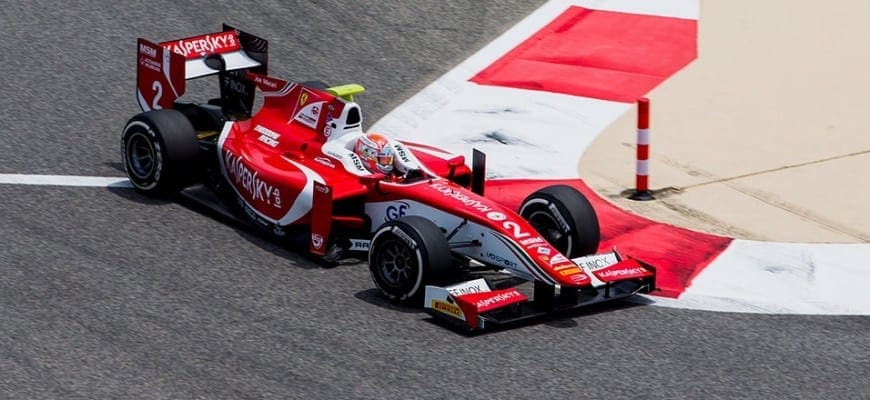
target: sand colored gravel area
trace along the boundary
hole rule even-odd
[[[626,113],[598,137],[579,162],[580,175],[598,192],[626,208],[654,219],[697,230],[747,239],[792,242],[825,242],[858,243],[870,242],[870,123],[870,0],[845,0],[827,3],[804,0],[702,0],[699,27],[699,58],[649,94],[652,107],[650,185],[657,193],[657,201],[637,202],[624,199],[620,193],[634,185],[635,112]]]

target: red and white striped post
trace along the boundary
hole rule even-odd
[[[628,197],[633,200],[653,200],[654,197],[648,186],[649,172],[649,98],[640,98],[637,102],[638,109],[637,118],[636,183],[635,191]]]

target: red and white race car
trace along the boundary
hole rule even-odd
[[[623,259],[615,252],[594,255],[599,245],[599,225],[594,209],[581,193],[569,186],[549,186],[528,196],[517,211],[484,194],[484,156],[477,151],[470,169],[462,156],[425,145],[394,140],[363,132],[360,106],[352,98],[364,90],[360,85],[329,86],[320,82],[298,83],[267,76],[268,42],[226,25],[221,32],[159,43],[138,39],[137,99],[143,112],[131,118],[123,130],[121,143],[124,168],[136,190],[151,194],[172,194],[193,185],[206,186],[254,225],[279,238],[302,238],[310,253],[330,262],[347,257],[367,258],[372,278],[379,292],[392,301],[420,304],[432,315],[471,331],[652,291],[655,286],[655,268],[634,259]],[[217,74],[221,95],[204,103],[180,102],[187,80]],[[255,88],[262,92],[262,106],[254,114]],[[511,279],[482,278],[484,272]],[[363,146],[376,139],[376,150]]]

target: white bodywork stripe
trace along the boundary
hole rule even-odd
[[[309,212],[312,208],[314,181],[325,184],[324,179],[314,171],[307,167],[297,162],[284,159],[297,167],[306,177],[306,181],[305,185],[297,197],[294,201],[292,206],[288,213],[278,221],[278,225],[287,225],[297,220]]]
[[[139,104],[141,109],[146,112],[151,110],[150,104],[148,104],[141,91],[141,89],[137,88],[137,100]]]
[[[174,98],[178,98],[179,96],[178,92],[174,86],[170,75],[171,57],[171,52],[164,49],[163,54],[162,67],[165,78],[167,83],[172,90],[174,94]]]

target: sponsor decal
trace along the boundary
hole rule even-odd
[[[140,65],[141,65],[146,68],[150,69],[154,71],[159,72],[161,71],[162,65],[157,61],[150,59],[146,57],[142,56],[139,61]]]
[[[574,283],[575,283],[579,284],[590,280],[590,279],[587,275],[582,273],[572,275],[568,276],[568,280]]]
[[[330,158],[318,156],[314,158],[315,161],[331,168],[335,168],[335,166]]]
[[[333,123],[334,119],[331,114],[332,109],[333,109],[332,105],[329,105],[328,108],[330,112],[328,112],[326,117],[325,124],[323,130],[323,135],[327,138],[331,136],[332,132],[332,131],[335,127],[335,124]]]
[[[330,189],[328,186],[324,185],[315,185],[315,190],[321,193],[325,194],[329,194],[330,190]]]
[[[611,253],[592,255],[579,258],[572,260],[577,264],[583,268],[584,270],[592,272],[609,266],[617,263],[618,261],[615,253],[611,252]]]
[[[254,77],[254,82],[273,89],[277,89],[278,87],[278,83],[274,80],[267,77],[257,76]]]
[[[291,119],[287,122],[288,124],[294,120],[307,126],[315,130],[317,126],[317,117],[319,113],[319,107],[325,102],[316,102],[293,111]],[[307,98],[307,94],[303,92],[302,95]]]
[[[243,96],[249,96],[248,87],[242,82],[236,79],[229,75],[225,75],[223,78],[223,86],[227,88],[233,92],[239,94]]]
[[[404,163],[410,163],[411,161],[407,154],[407,153],[404,146],[400,143],[396,143],[393,145],[394,151],[395,153],[400,160]]]
[[[506,215],[500,212],[494,211],[487,213],[487,218],[494,221],[503,221],[507,219]]]
[[[537,248],[537,253],[543,255],[548,255],[552,252],[551,251],[550,249],[546,247],[541,246]]]
[[[560,254],[557,254],[552,257],[551,257],[549,261],[550,265],[553,265],[566,262],[569,261],[564,255]]]
[[[258,171],[252,171],[244,162],[241,158],[226,150],[225,151],[224,157],[228,178],[239,188],[243,190],[255,201],[259,201],[277,207],[281,206],[280,192],[278,188],[262,179],[258,175]]]
[[[480,212],[488,212],[492,211],[492,208],[484,204],[479,200],[470,198],[465,194],[457,190],[455,190],[445,184],[435,182],[431,186],[432,188],[447,197],[452,198],[464,204],[464,205]]]
[[[472,293],[476,293],[489,292],[490,290],[486,283],[484,279],[476,279],[476,280],[465,282],[447,287],[445,289],[454,296],[459,296]]]
[[[545,255],[541,255],[540,257],[539,255],[539,259],[543,261],[544,262],[548,262],[549,260],[549,256]]]
[[[517,263],[511,260],[505,258],[499,255],[489,252],[485,255],[491,260],[498,264],[504,265],[509,268],[514,268],[514,269],[518,268]]]
[[[571,232],[570,227],[567,222],[559,211],[554,203],[549,203],[548,208],[554,217],[555,217],[558,224],[563,231],[563,232],[567,233]]]
[[[350,239],[351,243],[351,245],[350,250],[355,251],[368,251],[370,247],[370,241],[368,240],[356,239]]]
[[[272,147],[275,147],[279,144],[278,139],[281,135],[276,132],[271,130],[261,125],[256,125],[254,130],[262,135],[258,138],[258,141],[262,142]]]
[[[240,49],[239,44],[234,31],[228,31],[213,34],[209,34],[170,42],[162,43],[163,47],[168,50],[184,56],[186,59],[197,58],[213,53],[222,53]]]
[[[513,290],[500,293],[488,298],[482,299],[476,302],[475,305],[478,310],[486,310],[496,308],[499,304],[504,303],[509,303],[513,299],[524,297],[524,295],[515,289]]]
[[[589,260],[582,263],[582,266],[586,269],[590,271],[595,271],[606,267],[612,265],[601,259],[592,259],[594,260]]]
[[[576,264],[572,262],[566,262],[568,263],[564,263],[553,266],[553,270],[558,271],[563,269],[572,268],[576,268]]]
[[[569,268],[563,269],[559,271],[559,275],[566,276],[576,274],[581,272],[580,268],[575,267],[571,267]]]
[[[300,94],[299,101],[299,105],[302,106],[306,103],[309,97],[308,93],[304,91]]]
[[[368,172],[368,171],[363,165],[361,160],[355,153],[351,152],[348,153],[348,158],[350,158],[354,167],[359,171],[362,172]]]
[[[528,246],[534,244],[545,243],[545,241],[542,237],[538,236],[539,237],[536,237],[520,240],[520,244],[524,246]]]
[[[433,299],[431,302],[431,307],[437,311],[445,313],[461,319],[464,317],[462,311],[458,306],[442,301]]]
[[[316,120],[313,116],[309,115],[303,110],[303,111],[298,114],[296,118],[298,121],[310,127],[314,125],[316,125]]]
[[[412,249],[416,250],[417,246],[416,241],[398,227],[392,227],[392,233],[407,243]]]
[[[385,211],[385,221],[389,221],[405,216],[410,208],[409,204],[405,202],[397,202],[387,207]]]
[[[259,225],[267,229],[273,225],[268,221],[259,216],[255,211],[242,200],[239,197],[238,202],[241,206],[248,217],[253,221]]]
[[[319,249],[322,248],[323,244],[323,236],[319,234],[315,233],[311,233],[311,242],[315,249]]]
[[[638,276],[646,274],[648,270],[638,267],[633,268],[617,269],[607,270],[596,274],[598,277],[604,279],[609,278],[613,278],[627,276]]]
[[[157,58],[157,50],[154,48],[144,43],[140,43],[139,48],[139,52],[148,56],[152,58]]]

